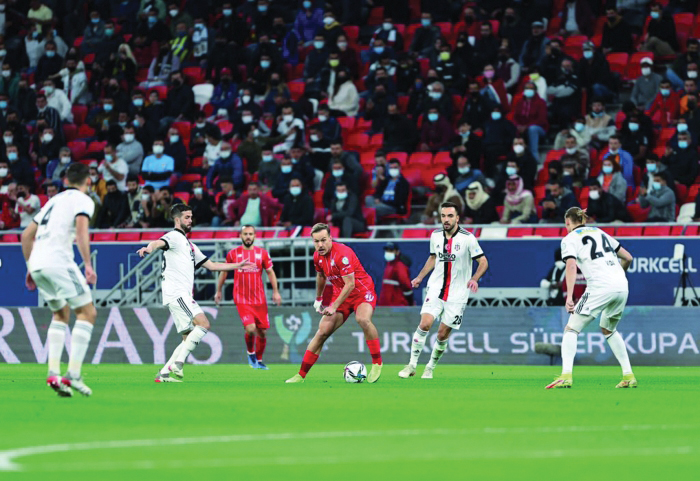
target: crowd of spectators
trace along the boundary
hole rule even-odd
[[[695,23],[683,20],[696,13],[698,1],[605,1],[323,0],[111,0],[0,0],[0,229],[24,227],[43,203],[63,189],[62,176],[72,161],[90,165],[95,228],[170,226],[169,207],[177,201],[192,204],[197,225],[308,226],[323,219],[349,237],[364,232],[369,222],[434,221],[438,199],[462,204],[464,223],[560,223],[567,208],[582,204],[598,222],[637,220],[672,222],[698,175],[698,44]],[[435,188],[424,212],[411,214],[414,186]],[[622,110],[615,114],[609,106],[621,104]]]

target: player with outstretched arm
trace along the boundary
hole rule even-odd
[[[255,238],[255,227],[247,225],[241,229],[240,237],[243,245],[230,250],[226,257],[226,263],[247,260],[254,265],[247,269],[240,269],[234,272],[233,299],[238,311],[245,330],[245,342],[250,367],[265,370],[269,370],[263,361],[263,356],[266,345],[266,330],[270,328],[267,302],[262,277],[263,269],[267,273],[273,292],[272,298],[276,305],[280,306],[282,301],[278,288],[278,283],[269,253],[263,248],[254,246]],[[215,298],[217,305],[221,303],[223,286],[228,273],[223,270],[219,276]]]
[[[226,263],[212,262],[186,237],[192,226],[192,208],[184,204],[175,204],[171,209],[171,216],[175,225],[175,229],[137,251],[139,256],[143,257],[157,250],[164,250],[162,269],[162,289],[163,305],[167,305],[173,318],[178,333],[182,335],[183,340],[175,349],[171,357],[157,374],[154,382],[181,382],[184,376],[183,367],[187,357],[196,347],[209,330],[211,324],[192,296],[195,270],[202,266],[212,271],[228,271],[253,267],[255,265],[247,260],[237,263]]]
[[[306,375],[318,358],[325,342],[347,319],[354,310],[357,321],[364,333],[367,345],[372,358],[372,368],[367,379],[370,384],[379,380],[382,368],[382,360],[380,352],[380,344],[378,331],[372,322],[372,316],[377,300],[372,279],[366,272],[353,250],[344,244],[333,242],[328,224],[316,224],[312,229],[311,236],[315,247],[314,266],[317,272],[315,310],[323,315],[320,322],[318,331],[310,342],[304,355],[299,373],[286,381],[288,383],[299,383],[304,382]],[[331,304],[326,307],[322,306],[323,293],[328,280],[332,283],[333,295]]]
[[[488,269],[488,262],[474,235],[459,227],[459,213],[457,204],[446,202],[440,206],[440,215],[443,228],[434,231],[430,238],[430,255],[419,275],[411,282],[414,288],[419,287],[425,277],[432,271],[427,286],[427,295],[421,311],[420,323],[413,336],[409,363],[399,373],[399,377],[408,378],[415,375],[419,357],[423,349],[430,329],[437,318],[441,321],[430,359],[421,377],[425,379],[432,379],[434,369],[444,353],[451,331],[460,328],[463,320],[463,312],[466,307],[470,291],[476,293],[478,289],[478,282]],[[477,269],[472,277],[472,264],[475,259],[478,263]]]
[[[631,264],[633,259],[632,255],[615,239],[596,227],[586,225],[587,217],[585,210],[573,206],[565,213],[565,223],[568,233],[561,243],[562,260],[566,262],[566,281],[569,286],[574,285],[578,266],[587,280],[587,288],[576,305],[573,301],[573,288],[567,291],[566,308],[571,315],[565,329],[561,347],[562,363],[562,374],[545,388],[571,388],[573,384],[572,374],[574,358],[577,350],[577,339],[580,332],[591,322],[600,316],[600,328],[622,369],[623,378],[615,388],[637,388],[637,381],[632,371],[624,340],[616,328],[622,316],[628,296],[628,283],[625,272]]]
[[[88,348],[96,318],[96,312],[88,285],[96,283],[97,277],[91,263],[90,250],[89,223],[94,211],[94,203],[87,193],[91,184],[88,166],[76,163],[69,166],[65,175],[68,188],[50,199],[33,219],[32,223],[23,230],[21,241],[23,254],[27,265],[26,285],[31,291],[37,288],[53,313],[47,334],[48,348],[48,371],[47,384],[62,397],[71,397],[74,389],[88,397],[93,391],[82,381],[81,370],[83,361]],[[76,312],[76,321],[71,334],[71,345],[67,374],[62,378],[60,374],[60,364],[70,317],[71,308]],[[85,277],[80,271],[74,259],[73,243],[75,239],[85,266]]]

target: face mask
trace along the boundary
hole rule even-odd
[[[273,155],[263,155],[262,157],[262,161],[265,162],[270,162],[274,159]]]
[[[171,144],[176,143],[179,141],[179,135],[171,135],[169,138]]]
[[[470,131],[466,131],[468,132],[460,132],[460,136],[464,139],[468,139],[470,135]]]
[[[600,198],[600,194],[599,191],[595,190],[590,190],[589,193],[589,199],[592,200],[597,200]]]
[[[517,169],[514,167],[506,167],[506,173],[509,177],[517,174]]]
[[[154,145],[153,148],[153,153],[156,154],[162,154],[164,150],[164,146],[160,145]]]
[[[525,147],[522,145],[515,145],[513,148],[513,149],[516,154],[520,154],[524,152],[525,151]]]
[[[421,18],[421,23],[423,27],[429,27],[431,24],[431,20],[429,19],[424,19],[426,18],[422,19]]]
[[[44,86],[44,90],[46,94],[47,95],[51,95],[54,91],[54,87],[50,86],[46,86],[45,88]]]
[[[198,188],[194,188],[193,191],[194,195],[200,195],[200,197],[203,193],[203,188],[199,187]]]
[[[566,152],[570,155],[572,155],[576,153],[577,149],[576,147],[571,147],[573,148],[566,148]]]
[[[107,29],[105,29],[105,35],[109,37],[113,36],[114,30],[109,28]]]
[[[13,136],[5,136],[3,137],[5,145],[12,145],[13,141]]]
[[[229,17],[231,16],[233,12],[232,9],[223,9],[222,12],[224,16]]]
[[[205,127],[206,125],[206,123],[204,122],[202,123],[197,123],[195,124],[197,128],[201,129]]]
[[[260,63],[261,68],[266,69],[270,67],[270,61],[264,60],[263,59]]]
[[[470,166],[466,166],[464,167],[458,167],[458,172],[463,175],[468,174],[470,171]]]
[[[619,149],[609,149],[609,153],[613,155],[617,155],[619,151]]]
[[[592,117],[596,118],[600,118],[604,115],[604,111],[598,112],[593,111],[592,114],[591,112]]]
[[[590,50],[584,50],[583,52],[583,56],[585,59],[589,59],[593,58],[594,52]]]
[[[535,94],[535,91],[531,89],[528,89],[524,90],[524,96],[528,98],[533,98]]]
[[[646,164],[647,171],[652,173],[657,171],[657,165],[654,163],[650,163],[652,164]]]
[[[430,98],[434,99],[435,100],[439,100],[441,97],[442,96],[442,92],[430,92],[429,94]]]
[[[105,112],[109,112],[112,111],[113,107],[113,105],[111,104],[105,104],[103,105],[103,109]]]
[[[7,101],[0,101],[0,109],[5,109],[9,106],[8,105]]]
[[[133,134],[124,134],[123,138],[125,143],[130,143],[134,141],[135,135]]]
[[[647,76],[651,74],[651,68],[647,67],[642,67],[641,70],[642,75]]]
[[[288,174],[292,172],[293,168],[293,166],[289,165],[282,165],[280,168],[281,172],[284,174]]]
[[[677,126],[677,131],[680,132],[686,132],[688,129],[688,125],[685,123],[679,123]]]
[[[60,162],[65,165],[65,164],[69,164],[71,161],[71,157],[62,156],[64,157],[60,157]]]
[[[613,171],[613,167],[611,166],[603,166],[602,169],[603,173],[606,174],[611,174]]]
[[[16,152],[9,152],[11,153],[7,153],[8,160],[9,160],[12,162],[16,161],[18,158],[18,153]]]
[[[32,38],[37,39],[39,37],[39,33],[38,31],[34,31],[33,33],[32,31]]]
[[[334,68],[338,67],[340,62],[339,59],[329,59],[329,65],[333,68]]]
[[[314,41],[313,43],[314,47],[318,50],[323,49],[324,45],[324,42],[322,41]]]
[[[630,131],[634,132],[638,131],[639,127],[639,124],[635,122],[629,122],[628,125]]]
[[[9,78],[11,75],[11,71],[9,70],[3,70],[2,72],[2,76],[6,78]]]
[[[132,122],[133,126],[135,127],[139,127],[140,123],[138,119],[134,119]]]
[[[242,116],[242,122],[245,124],[249,124],[253,122],[253,117],[248,115],[244,116]]]
[[[336,195],[337,199],[341,200],[345,200],[348,196],[348,192],[336,192]]]
[[[319,138],[317,134],[311,134],[310,136],[310,140],[313,142],[318,142]]]
[[[265,13],[268,9],[267,5],[258,5],[258,11],[262,13]]]
[[[661,183],[659,182],[653,181],[652,184],[652,189],[655,190],[660,190],[661,188]]]
[[[323,21],[324,25],[328,26],[332,24],[334,22],[334,18],[332,17],[324,17]]]
[[[100,19],[98,18],[91,18],[91,20],[92,24],[96,24],[95,25],[99,23]]]
[[[386,261],[387,262],[391,262],[395,260],[395,253],[385,251],[384,253],[384,257]]]
[[[150,200],[150,194],[148,193],[142,193],[141,196],[142,201],[146,201]]]
[[[388,168],[389,176],[393,178],[398,178],[400,175],[400,169],[394,168],[390,168],[389,170]]]
[[[338,178],[342,177],[344,173],[344,169],[333,169],[332,171],[332,175],[337,178]]]
[[[347,42],[338,42],[337,45],[338,48],[342,50],[344,50],[348,46]]]
[[[295,197],[300,195],[302,190],[302,188],[297,186],[293,187],[290,187],[290,194]]]
[[[228,150],[221,150],[219,155],[220,155],[221,158],[226,159],[230,158],[232,153],[232,151]]]
[[[428,116],[428,120],[431,122],[435,122],[438,120],[438,116],[440,116],[436,113],[429,113]]]
[[[113,155],[111,154],[105,154],[105,159],[106,161],[111,162],[113,159]]]
[[[6,168],[0,168],[0,177],[6,177],[8,173],[8,169]]]
[[[694,70],[688,70],[687,73],[688,78],[693,79],[697,78],[698,76],[698,72]]]
[[[173,17],[177,16],[178,12],[179,13],[177,9],[171,9],[173,10],[169,10],[169,14]]]
[[[283,115],[283,120],[288,123],[293,121],[294,117],[292,114],[285,114],[287,115]]]
[[[249,103],[251,100],[251,96],[249,95],[243,95],[242,98],[242,102],[245,104]]]
[[[492,79],[494,77],[495,73],[493,70],[488,70],[490,71],[484,71],[483,76],[488,79]]]
[[[578,132],[579,132],[583,131],[585,126],[583,123],[577,122],[576,122],[574,126],[574,129]]]
[[[651,18],[654,19],[659,19],[661,15],[660,16],[660,12],[655,11],[651,11],[650,14]]]
[[[683,140],[679,140],[678,143],[678,145],[680,149],[684,149],[688,148],[688,141]]]
[[[661,96],[668,97],[670,94],[670,89],[666,89],[664,88],[660,89]]]
[[[42,137],[43,142],[46,143],[50,143],[53,139],[53,135],[51,134],[44,134]]]
[[[374,47],[373,50],[375,53],[379,55],[383,53],[384,51],[384,47],[382,46],[376,46],[378,47]]]
[[[90,177],[93,184],[96,184],[99,180],[99,176],[95,175],[91,175]]]
[[[312,5],[312,2],[307,0],[303,2],[303,7],[306,9],[310,9]]]
[[[152,26],[157,22],[157,17],[153,16],[149,16],[148,19],[148,24]]]
[[[496,121],[497,120],[501,119],[501,112],[492,112],[491,115],[492,120]]]
[[[46,53],[47,57],[51,58],[55,56],[56,54],[56,52],[51,50],[47,50]]]
[[[137,107],[139,107],[143,106],[144,102],[145,101],[141,98],[137,98],[133,100],[133,105]]]

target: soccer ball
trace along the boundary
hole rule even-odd
[[[345,366],[344,371],[344,378],[346,382],[351,383],[361,383],[365,381],[367,377],[367,371],[365,366],[363,363],[356,361],[352,361]]]

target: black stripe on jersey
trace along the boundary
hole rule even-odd
[[[477,260],[482,257],[484,256],[483,252],[482,254],[480,254],[472,258],[472,260]]]
[[[204,259],[197,264],[195,265],[195,269],[199,268],[200,267],[210,259],[207,257],[204,258]]]
[[[459,227],[458,232],[464,234],[469,235],[470,233],[464,229],[460,228]]]
[[[184,301],[182,298],[178,298],[177,301],[180,306],[183,310],[188,316],[191,320],[193,317],[191,311],[189,310]]]
[[[434,233],[443,233],[444,231],[444,229],[437,229],[432,232]]]
[[[617,247],[614,251],[616,253],[620,252],[619,251],[622,247],[621,243],[620,245],[619,243]]]
[[[439,295],[439,299],[443,299],[447,285],[448,279],[448,270],[449,262],[445,261],[443,264],[444,273],[443,271],[443,284],[440,291]],[[446,234],[443,229],[443,253],[447,258],[448,250],[448,240]]]
[[[587,301],[589,294],[587,291],[582,297],[579,302],[579,304],[576,310],[576,314],[580,314],[586,301]]]
[[[562,261],[565,261],[569,259],[574,259],[575,261],[576,257],[574,256],[567,256],[563,258],[562,257]]]
[[[88,220],[90,219],[90,215],[84,212],[80,212],[75,215],[76,218],[80,216],[84,216],[88,218]]]
[[[163,251],[166,251],[170,249],[170,247],[168,241],[164,238],[163,238],[158,239],[162,241],[166,244],[161,248]]]

